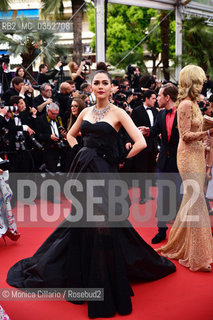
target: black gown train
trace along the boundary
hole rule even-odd
[[[109,222],[103,226],[81,227],[72,227],[72,222],[66,220],[53,232],[32,257],[24,259],[15,264],[8,272],[7,282],[12,286],[19,288],[104,288],[104,301],[88,301],[88,314],[90,318],[101,317],[111,317],[117,312],[122,315],[128,314],[132,311],[131,296],[134,296],[129,280],[144,281],[150,281],[159,279],[173,273],[176,269],[173,263],[167,259],[158,255],[138,234],[127,219],[119,223],[119,227],[111,227]],[[84,144],[73,161],[72,168],[74,172],[94,173],[98,174],[109,173],[114,178],[118,170],[105,150],[112,150],[112,145],[116,143],[117,132],[109,123],[102,121],[93,124],[83,119],[81,128]]]

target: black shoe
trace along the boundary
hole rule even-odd
[[[159,243],[164,240],[166,239],[166,233],[157,233],[153,239],[152,238],[152,243],[155,244]]]
[[[140,200],[139,203],[140,204],[145,204],[146,203],[146,199],[144,198]]]
[[[155,198],[151,196],[147,196],[146,199],[147,200],[154,200]]]

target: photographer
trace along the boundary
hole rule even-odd
[[[31,151],[32,147],[30,136],[35,133],[33,129],[29,126],[35,126],[35,112],[31,113],[27,112],[25,103],[22,97],[17,96],[13,96],[10,101],[11,105],[12,105],[5,115],[6,126],[8,130],[9,148],[9,152],[8,157],[10,161],[11,167],[12,172],[32,172],[34,169],[34,163]],[[13,107],[15,109],[12,111]]]
[[[26,84],[24,84],[24,79],[21,77],[17,77],[19,76],[12,78],[12,88],[10,88],[5,92],[3,96],[3,100],[5,101],[5,105],[10,105],[10,98],[13,96],[18,96],[23,97],[21,98],[25,100],[26,107],[32,107],[32,96],[33,90],[32,86],[30,86]]]
[[[139,67],[136,67],[134,71],[134,74],[132,82],[132,88],[136,88],[135,89],[139,88],[139,83],[141,76],[141,72]]]
[[[64,132],[61,118],[59,115],[59,109],[58,105],[54,103],[50,103],[47,109],[47,113],[37,118],[36,125],[36,130],[37,136],[40,141],[44,147],[42,158],[44,164],[46,164],[46,168],[51,172],[55,172],[59,170],[57,166],[60,161],[61,163],[61,170],[64,171],[64,161],[66,154],[67,144],[65,138],[61,132]]]
[[[69,108],[70,102],[71,104],[72,94],[72,87],[69,83],[65,82],[62,82],[60,86],[60,90],[59,94],[58,91],[55,96],[55,100],[59,106],[59,114],[62,116],[64,116],[65,112],[67,112]]]
[[[42,85],[44,83],[49,83],[49,80],[54,78],[56,74],[60,71],[60,67],[62,66],[62,62],[60,60],[55,67],[53,71],[48,74],[48,66],[45,64],[41,64],[39,67],[39,71],[37,80],[38,84],[38,85]]]
[[[79,90],[82,83],[86,81],[86,75],[90,74],[91,72],[91,61],[88,59],[83,59],[81,62],[80,66],[76,65],[78,64],[74,62],[71,62],[68,64],[70,72],[71,79],[75,81],[76,89]],[[87,70],[87,66],[89,67]]]
[[[80,87],[80,91],[82,94],[86,94],[89,98],[89,101],[88,106],[94,105],[96,102],[96,98],[93,92],[92,93],[92,88],[90,84],[86,82],[85,82],[83,83],[82,83]]]
[[[46,108],[47,108],[49,104],[53,102],[52,95],[52,89],[50,84],[48,83],[43,83],[40,87],[40,95],[39,95],[33,99],[33,105],[37,110],[37,116],[39,116],[45,114],[46,114]]]
[[[7,54],[6,56],[2,55],[0,58],[0,96],[4,93],[10,88],[10,85],[12,78],[11,72],[10,74],[8,67],[9,63],[9,57]]]

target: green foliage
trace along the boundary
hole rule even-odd
[[[156,10],[133,6],[108,4],[107,23],[107,38],[106,55],[109,62],[113,65],[115,65],[149,33],[153,28],[153,27],[159,23],[160,13]],[[143,70],[145,65],[143,61],[144,47],[150,51],[150,55],[154,54],[157,58],[162,49],[160,34],[160,27],[157,27],[154,32],[152,32],[122,63],[118,66],[124,68],[131,63],[137,63]],[[175,55],[175,24],[174,15],[170,15],[171,20],[170,27],[170,56],[172,59]],[[95,33],[95,9],[91,4],[88,13],[89,27],[91,31]],[[91,44],[93,51],[95,51],[95,37],[94,37]]]
[[[184,22],[183,31],[184,53],[182,57],[183,66],[190,63],[195,64],[200,66],[209,74],[213,77],[213,53],[212,49],[213,37],[213,28],[207,25],[205,18],[200,18],[194,17]]]
[[[55,19],[62,19],[63,17],[64,9],[63,0],[54,0],[56,1],[48,0],[41,0],[42,5],[42,9],[41,11],[42,15],[46,18],[48,15],[48,14],[52,12]]]

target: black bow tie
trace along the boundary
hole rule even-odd
[[[14,118],[19,118],[21,116],[17,115],[14,115]]]
[[[170,110],[166,110],[166,116],[169,112],[171,114],[172,113],[172,109],[168,109]]]
[[[148,110],[152,110],[152,107],[148,107],[147,106],[146,111]]]

